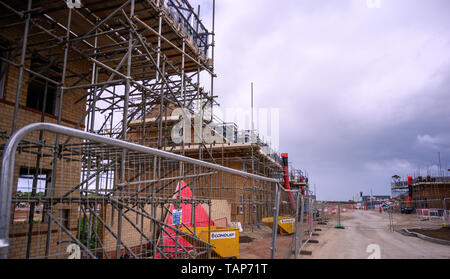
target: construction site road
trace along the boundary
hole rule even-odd
[[[389,218],[387,213],[381,213],[373,211],[363,211],[358,210],[341,214],[341,224],[345,229],[336,229],[337,222],[335,217],[328,222],[328,225],[317,226],[323,230],[314,238],[320,241],[316,244],[312,243],[305,246],[305,251],[312,251],[312,255],[303,255],[299,258],[308,259],[366,259],[370,258],[393,259],[450,259],[450,246],[433,243],[416,237],[405,236],[397,232],[390,231],[389,226]]]

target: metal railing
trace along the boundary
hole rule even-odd
[[[429,218],[427,219],[434,218],[444,218],[444,209],[430,209],[426,208],[428,209],[416,209],[416,213],[418,218]]]
[[[305,247],[312,239],[315,231],[316,225],[315,221],[314,212],[316,208],[316,200],[309,196],[303,196],[300,191],[295,191],[296,200],[298,205],[297,210],[295,214],[295,232],[293,236],[292,243],[292,250],[295,259],[299,259],[298,258]]]
[[[195,43],[207,57],[208,53],[209,44],[208,39],[209,34],[210,34],[198,16],[194,11],[190,5],[188,1],[183,0],[181,1],[176,1],[168,0],[164,2],[164,7],[177,24],[180,24],[181,28],[186,32],[189,37],[192,37]]]
[[[443,221],[448,224],[450,223],[450,210],[444,210],[443,215]]]
[[[211,220],[226,216],[211,216],[214,200],[227,202],[232,206],[240,202],[235,193],[243,193],[249,196],[256,192],[261,199],[257,205],[257,214],[248,218],[255,219],[265,216],[273,216],[272,258],[276,249],[276,231],[279,215],[285,211],[280,206],[281,192],[286,191],[280,184],[279,179],[266,177],[132,143],[49,123],[34,123],[17,130],[10,138],[4,148],[0,181],[0,258],[64,258],[73,248],[72,243],[82,250],[77,252],[82,258],[188,258],[211,257],[213,247],[209,236],[206,240],[197,237],[196,231],[202,226],[211,232]],[[39,143],[23,140],[37,132],[51,132],[57,136],[77,139],[66,145],[53,145],[49,142]],[[177,208],[184,204],[190,205],[192,219],[183,224],[173,225],[166,222],[172,213],[170,209]],[[204,207],[210,218],[203,224],[195,223],[200,204]],[[35,178],[27,193],[18,190],[32,177]],[[187,198],[182,192],[188,188],[192,191]],[[189,247],[183,239],[191,239]],[[54,171],[44,172],[51,165]],[[63,247],[63,243],[70,243],[69,247]],[[45,191],[39,191],[43,183]],[[19,164],[29,164],[25,168]],[[26,215],[20,217],[24,210]]]

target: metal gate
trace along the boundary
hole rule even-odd
[[[240,196],[258,190],[254,204],[261,216],[273,216],[274,212],[284,213],[276,194],[281,197],[279,180],[249,173],[140,145],[101,136],[49,123],[34,123],[19,130],[9,139],[3,154],[1,180],[1,215],[0,224],[1,258],[64,258],[78,255],[82,258],[197,258],[213,256],[210,239],[200,239],[195,232],[201,229],[211,231],[211,223],[225,216],[212,215],[212,207],[216,206],[219,210],[222,203],[232,208],[240,203]],[[178,224],[169,224],[164,221],[171,217],[171,207],[179,209],[181,205],[190,205],[192,220]],[[32,139],[42,132],[55,134],[59,139],[72,137],[72,144],[58,145],[48,143],[38,144]],[[207,212],[210,219],[199,225],[196,216],[199,210]],[[190,190],[189,199],[181,194],[185,188]],[[189,246],[182,244],[189,238]],[[278,219],[275,213],[274,223]]]

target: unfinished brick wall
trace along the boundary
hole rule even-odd
[[[18,87],[19,69],[9,64],[7,73],[4,94],[0,101],[0,131],[9,137],[12,127],[15,101]],[[86,109],[86,101],[83,97],[86,92],[82,88],[65,92],[62,105],[61,124],[73,128],[81,118]],[[58,165],[54,193],[54,197],[59,196],[80,182],[81,163],[76,161],[58,160]],[[27,107],[27,96],[30,74],[24,70],[22,81],[19,102],[19,108],[16,121],[16,130],[32,123],[40,122],[42,112],[33,108]],[[24,258],[26,249],[28,234],[28,223],[13,223],[14,215],[14,205],[11,209],[10,241],[9,258]],[[40,222],[33,225],[30,258],[41,257],[45,256],[48,222]],[[67,258],[65,251],[68,244],[57,244],[71,239],[52,221],[50,239],[50,258]],[[37,155],[24,151],[17,154],[14,175],[13,196],[16,196],[17,184],[20,167],[31,168],[36,168]],[[78,204],[57,204],[51,213],[57,218],[63,208],[69,210],[68,229],[75,235],[77,230],[78,210]],[[87,63],[78,61],[67,64],[69,69],[74,72],[80,72],[85,71],[91,66]],[[43,157],[38,168],[52,170],[52,157]],[[55,135],[44,131],[43,140],[50,145],[55,142]],[[43,121],[57,124],[57,116],[46,113]],[[37,142],[39,138],[39,132],[33,132],[24,139]],[[18,29],[16,34],[12,31],[2,31],[1,35],[6,37],[23,33],[23,30]],[[67,78],[66,85],[76,82],[78,78]],[[25,62],[25,67],[30,67],[30,57],[28,53]],[[20,63],[20,57],[16,57],[13,62]],[[59,142],[65,141],[67,137],[61,136]],[[72,139],[71,143],[81,142],[77,139]],[[7,139],[3,138],[0,143],[5,143]],[[45,152],[52,152],[48,147]],[[34,42],[31,37],[29,43]],[[83,124],[80,129],[84,128]]]
[[[203,179],[199,179],[194,185],[189,185],[189,181],[186,181],[194,192],[197,198],[208,198],[229,201],[231,214],[229,222],[240,222],[243,224],[257,224],[264,217],[272,216],[273,199],[275,190],[273,183],[258,182],[255,190],[251,190],[253,185],[252,179],[248,179],[238,175],[234,175],[224,172],[219,172]],[[252,172],[251,164],[247,162],[245,168],[242,158],[247,158],[251,154],[252,148],[249,144],[240,146],[239,148],[228,145],[217,144],[213,146],[212,153],[215,160],[211,160],[210,155],[204,151],[203,160],[209,161],[227,167],[238,170]],[[281,166],[272,163],[272,169],[268,169],[259,165],[268,166],[269,160],[258,153],[255,148],[254,170],[257,175],[270,176],[276,171],[281,171]],[[135,124],[129,135],[132,140],[144,144],[142,137],[142,127]],[[199,150],[197,145],[191,145],[187,144],[185,147],[185,154],[186,156],[198,159]],[[157,126],[151,126],[147,122],[145,139],[152,137],[157,137]],[[152,179],[151,170],[142,175],[146,179]],[[170,131],[170,124],[164,130],[166,133]],[[284,207],[281,205],[280,212],[285,213]],[[177,185],[174,183],[170,187],[172,190]],[[151,116],[156,117],[158,114],[154,112]],[[195,132],[191,129],[191,136]],[[181,152],[178,149],[173,152]],[[199,191],[195,187],[200,187]]]
[[[214,220],[217,226],[225,226],[226,222],[231,222],[231,205],[229,201],[225,200],[212,200],[211,209],[211,219]],[[206,204],[202,204],[202,206],[208,214],[209,210],[209,206]]]
[[[443,208],[449,205],[449,201],[445,206],[444,203],[444,198],[450,198],[450,183],[435,183],[430,182],[426,183],[418,183],[413,186],[413,191],[412,195],[413,201],[418,201],[420,207],[425,208]]]
[[[123,217],[121,228],[121,241],[131,250],[135,253],[141,255],[148,253],[148,249],[152,247],[144,236],[143,238],[140,232],[129,222]],[[212,200],[211,211],[212,212],[211,217],[213,221],[225,217],[228,222],[230,222],[231,216],[231,207],[228,201],[224,200]],[[153,239],[153,227],[149,219],[138,215],[135,212],[129,211],[124,215],[135,225],[150,239]],[[108,258],[116,258],[116,247],[117,239],[104,227],[100,225],[100,235],[102,235],[103,245],[107,253]],[[105,205],[102,209],[102,218],[110,228],[117,236],[118,232],[118,212],[116,209],[112,209],[111,205]],[[161,210],[161,207],[157,207],[156,212],[157,219],[161,221],[165,220],[167,212]],[[121,256],[129,254],[125,248],[121,248],[120,252]],[[147,205],[144,209],[147,213],[151,214],[151,205]],[[206,204],[202,204],[202,207],[208,212],[210,207]],[[159,234],[159,230],[157,226],[157,237]],[[223,221],[217,221],[221,224]],[[164,215],[160,215],[162,211]]]
[[[143,217],[132,211],[129,211],[124,214],[126,218],[122,218],[121,229],[121,241],[135,253],[140,254],[145,253],[150,246],[148,246],[149,242],[141,234],[130,222],[125,219],[128,218],[137,227],[151,240],[153,237],[153,226],[149,218]],[[116,248],[117,240],[115,236],[111,233],[102,225],[100,227],[100,234],[102,238],[103,245],[106,251],[108,258],[116,258]],[[106,223],[106,224],[117,236],[118,232],[118,222],[119,222],[117,209],[108,204],[102,207],[102,218]],[[161,207],[156,207],[156,213],[157,219],[161,221]],[[149,214],[151,214],[152,205],[146,205],[143,209]],[[127,250],[121,247],[121,255],[128,254]]]

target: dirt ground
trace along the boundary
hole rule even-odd
[[[434,229],[411,229],[408,231],[415,232],[416,232],[420,234],[434,238],[450,241],[450,228],[448,227],[444,228]]]
[[[431,219],[418,218],[417,215],[413,214],[393,214],[394,226],[397,230],[404,228],[425,228],[434,229],[441,228],[443,220],[439,218],[429,218]],[[384,216],[387,216],[387,213],[383,213]]]
[[[268,226],[262,225],[259,228],[255,227],[253,231],[249,228],[244,231],[240,233],[240,259],[270,259],[271,248],[272,242],[272,230]],[[293,239],[292,235],[288,235],[284,236],[277,234],[277,242],[276,259],[288,259],[292,253],[290,253],[290,249],[292,240]],[[251,241],[248,239],[251,238]]]

